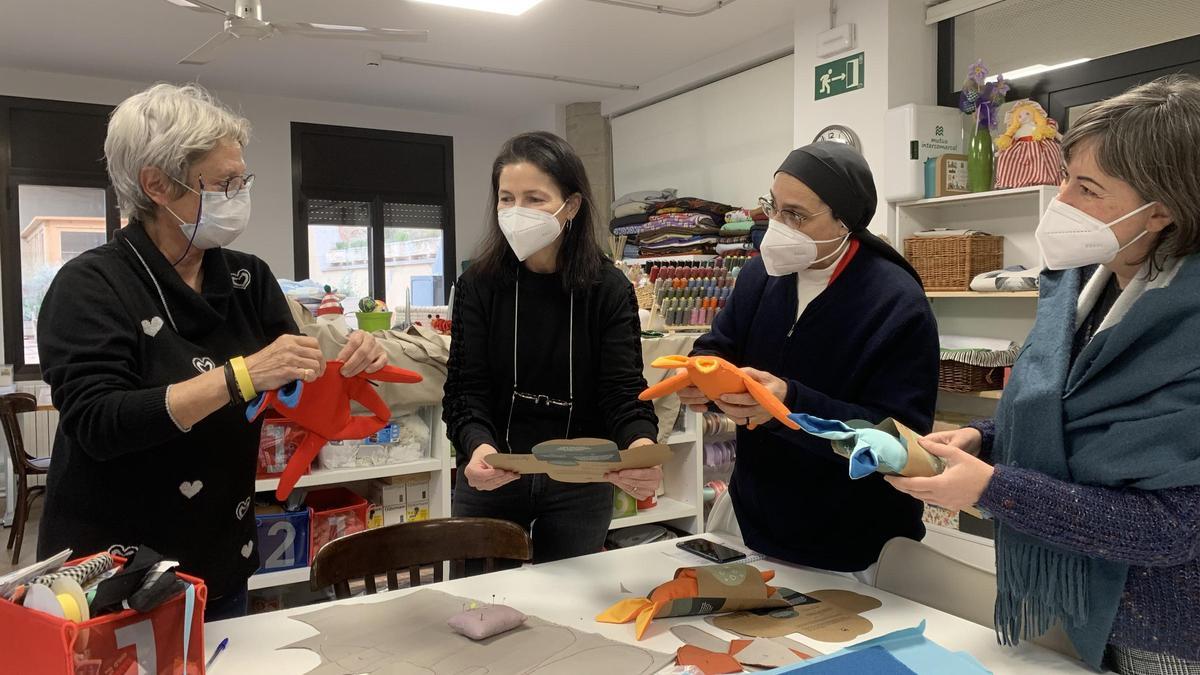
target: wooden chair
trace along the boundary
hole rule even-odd
[[[338,600],[350,597],[349,581],[363,579],[367,594],[377,593],[376,575],[387,574],[388,591],[399,588],[398,571],[408,570],[411,586],[419,586],[421,568],[433,565],[434,582],[443,581],[443,561],[452,562],[452,576],[466,576],[467,561],[484,560],[484,572],[494,572],[496,559],[523,561],[532,560],[532,542],[524,529],[512,522],[488,518],[460,518],[456,517],[406,523],[363,531],[332,541],[321,548],[312,563],[310,585],[315,591],[332,585]]]
[[[29,477],[48,474],[50,458],[36,458],[28,454],[25,449],[17,416],[22,413],[34,412],[37,407],[35,395],[27,393],[13,393],[0,396],[0,420],[7,443],[10,462],[16,478],[16,495],[8,495],[8,499],[16,499],[14,519],[10,531],[7,547],[13,550],[12,563],[16,565],[19,559],[26,522],[28,518],[32,500],[45,491],[45,486],[29,486]]]

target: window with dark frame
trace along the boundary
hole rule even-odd
[[[1010,101],[1027,98],[1037,101],[1059,125],[1060,130],[1065,132],[1070,126],[1071,121],[1094,103],[1121,93],[1132,87],[1171,73],[1189,73],[1200,77],[1200,34],[1092,59],[1079,64],[1011,81],[1012,89],[1006,98]],[[937,104],[957,108],[961,84],[967,73],[956,56],[956,18],[938,22],[937,61]]]
[[[37,349],[37,318],[43,296],[61,265],[84,251],[104,243],[121,224],[115,196],[108,181],[102,150],[112,106],[0,96],[0,299],[2,303],[4,355],[2,361],[14,365],[17,380],[36,380],[41,378]]]
[[[444,305],[455,270],[452,137],[293,122],[292,131],[295,272],[298,279],[309,278],[347,295],[342,307],[353,313],[362,297],[379,298],[392,308],[410,302],[415,306]]]

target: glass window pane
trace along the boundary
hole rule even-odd
[[[21,249],[22,306],[24,363],[30,365],[39,363],[36,340],[36,321],[44,295],[54,276],[64,263],[77,255],[106,241],[105,212],[105,193],[104,189],[37,185],[19,185],[17,192]]]
[[[408,301],[408,293],[411,289],[413,306],[445,305],[444,288],[444,249],[443,234],[445,209],[442,205],[426,204],[385,203],[383,207],[385,242],[384,260],[386,284],[386,301],[390,307],[404,307]]]
[[[1152,2],[1130,2],[1126,0],[1006,0],[955,18],[955,87],[960,85],[971,63],[981,58],[993,75],[1035,65],[1055,65],[1082,58],[1095,59],[1200,34],[1200,12],[1196,11],[1196,0],[1156,0]]]
[[[308,237],[309,277],[321,284],[329,286],[346,296],[342,304],[350,326],[357,326],[353,314],[357,309],[359,300],[370,294],[369,242],[370,204],[366,202],[331,200],[308,200]]]

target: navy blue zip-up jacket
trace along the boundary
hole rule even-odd
[[[930,432],[936,399],[939,346],[936,322],[921,286],[910,273],[867,246],[860,246],[852,258],[796,320],[797,298],[796,276],[769,277],[760,259],[753,260],[741,271],[729,303],[717,316],[711,331],[696,341],[693,354],[716,354],[739,366],[767,371],[789,383],[785,403],[790,410],[836,420],[864,419],[876,423],[890,416],[920,433]],[[755,551],[791,562],[836,571],[861,571],[875,562],[884,543],[897,535],[920,540],[925,532],[921,519],[922,503],[888,486],[879,473],[856,481],[849,478],[846,459],[834,454],[828,441],[771,422],[752,431],[739,427],[731,496],[744,539]]]

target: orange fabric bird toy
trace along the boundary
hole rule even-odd
[[[691,616],[772,607],[789,607],[790,603],[779,590],[766,584],[776,576],[773,570],[760,570],[747,564],[729,564],[677,569],[674,579],[658,586],[647,597],[621,600],[595,618],[599,622],[620,624],[636,621],[636,637],[640,641],[653,618]]]
[[[726,394],[748,393],[779,422],[791,429],[798,430],[800,426],[788,417],[790,412],[783,403],[760,383],[729,362],[719,357],[708,355],[688,357],[677,355],[660,357],[651,363],[652,367],[666,369],[685,368],[686,372],[672,376],[648,388],[639,395],[640,400],[651,400],[672,394],[690,385],[696,386],[711,400],[716,400]],[[756,425],[750,423],[749,428],[753,429]]]
[[[246,413],[248,421],[253,421],[269,407],[309,432],[280,476],[276,497],[281,501],[286,499],[305,470],[328,441],[363,439],[383,428],[391,418],[390,409],[374,389],[371,380],[414,384],[423,380],[420,374],[388,365],[373,373],[361,373],[352,377],[341,376],[342,361],[328,361],[324,374],[312,382],[295,381],[278,389],[262,393],[251,402]],[[362,404],[371,414],[367,416],[351,416],[351,401]]]

